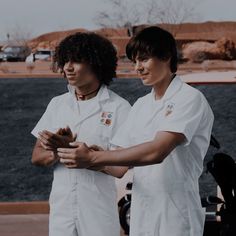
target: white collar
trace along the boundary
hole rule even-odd
[[[164,96],[160,99],[163,101],[168,100],[174,96],[182,86],[183,82],[178,75],[176,75],[169,85],[166,91],[165,92]],[[152,89],[151,94],[151,95],[155,100],[155,94],[154,89]]]

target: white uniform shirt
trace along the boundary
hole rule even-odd
[[[69,169],[58,163],[55,167],[53,184],[50,196],[50,235],[69,235],[75,225],[79,235],[89,236],[91,235],[102,236],[119,235],[119,223],[117,211],[115,182],[113,177],[100,172],[83,169]],[[105,86],[101,87],[96,97],[87,101],[79,102],[76,100],[73,87],[68,86],[69,92],[52,99],[42,117],[31,133],[38,138],[38,132],[44,130],[55,132],[60,128],[64,128],[68,125],[71,128],[72,132],[77,134],[77,140],[92,145],[94,144],[100,146],[104,149],[109,149],[109,142],[123,122],[126,120],[131,105],[125,100],[110,90]]]
[[[182,236],[202,236],[204,220],[204,213],[201,207],[198,186],[198,181],[203,169],[203,160],[209,146],[210,138],[213,122],[213,114],[210,107],[201,92],[186,84],[177,76],[171,83],[161,100],[155,100],[154,91],[139,99],[133,106],[126,122],[112,140],[112,144],[124,147],[128,147],[153,140],[158,131],[164,131],[175,132],[184,134],[186,138],[186,142],[174,149],[164,161],[160,164],[134,168],[134,180],[131,211],[131,236],[165,236],[169,235]]]

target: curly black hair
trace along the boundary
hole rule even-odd
[[[96,76],[102,85],[103,84],[109,85],[113,78],[116,77],[117,57],[117,53],[115,48],[111,42],[107,39],[99,35],[92,32],[79,32],[68,36],[62,40],[56,48],[55,53],[53,58],[54,70],[59,69],[63,74],[63,68],[66,63],[70,61],[80,63],[86,63],[91,66],[92,71]]]

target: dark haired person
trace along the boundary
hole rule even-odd
[[[59,148],[58,153],[61,163],[73,162],[75,166],[80,168],[105,165],[134,166],[134,178],[131,208],[130,236],[203,236],[204,214],[201,204],[199,193],[198,180],[203,168],[203,160],[208,148],[214,118],[210,106],[201,92],[186,84],[175,74],[177,70],[177,53],[175,40],[170,33],[158,27],[153,26],[144,29],[131,39],[126,47],[127,55],[135,64],[135,69],[145,85],[153,86],[152,92],[143,97],[138,99],[132,108],[126,121],[112,140],[112,143],[124,149],[109,151],[90,151],[84,142],[74,142],[70,144],[76,149]]]
[[[32,164],[45,166],[54,165],[54,177],[50,199],[50,209],[49,236],[119,236],[120,229],[118,216],[115,181],[113,176],[120,177],[127,171],[128,167],[104,167],[85,169],[70,169],[72,166],[69,162],[64,165],[58,162],[57,148],[62,147],[69,147],[69,142],[76,140],[82,141],[92,145],[91,150],[98,149],[109,150],[109,142],[117,130],[125,120],[130,109],[129,103],[106,87],[116,75],[115,71],[117,63],[116,51],[110,41],[100,36],[93,33],[77,33],[64,39],[57,48],[55,53],[54,60],[57,67],[61,70],[68,82],[68,92],[52,99],[43,115],[31,133],[38,138],[32,154]]]

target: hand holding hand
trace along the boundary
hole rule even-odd
[[[61,128],[55,133],[45,130],[41,132],[39,132],[39,139],[41,142],[42,147],[46,150],[55,150],[60,147],[62,148],[65,147],[70,147],[69,143],[72,142],[74,142],[76,138],[76,135],[73,135],[73,134],[70,128],[68,126],[65,128]]]
[[[71,168],[88,168],[92,166],[92,160],[91,153],[95,151],[91,149],[84,143],[78,142],[69,143],[71,148],[59,148],[57,149],[58,153],[58,155],[60,158],[60,162],[64,164],[66,167]]]

